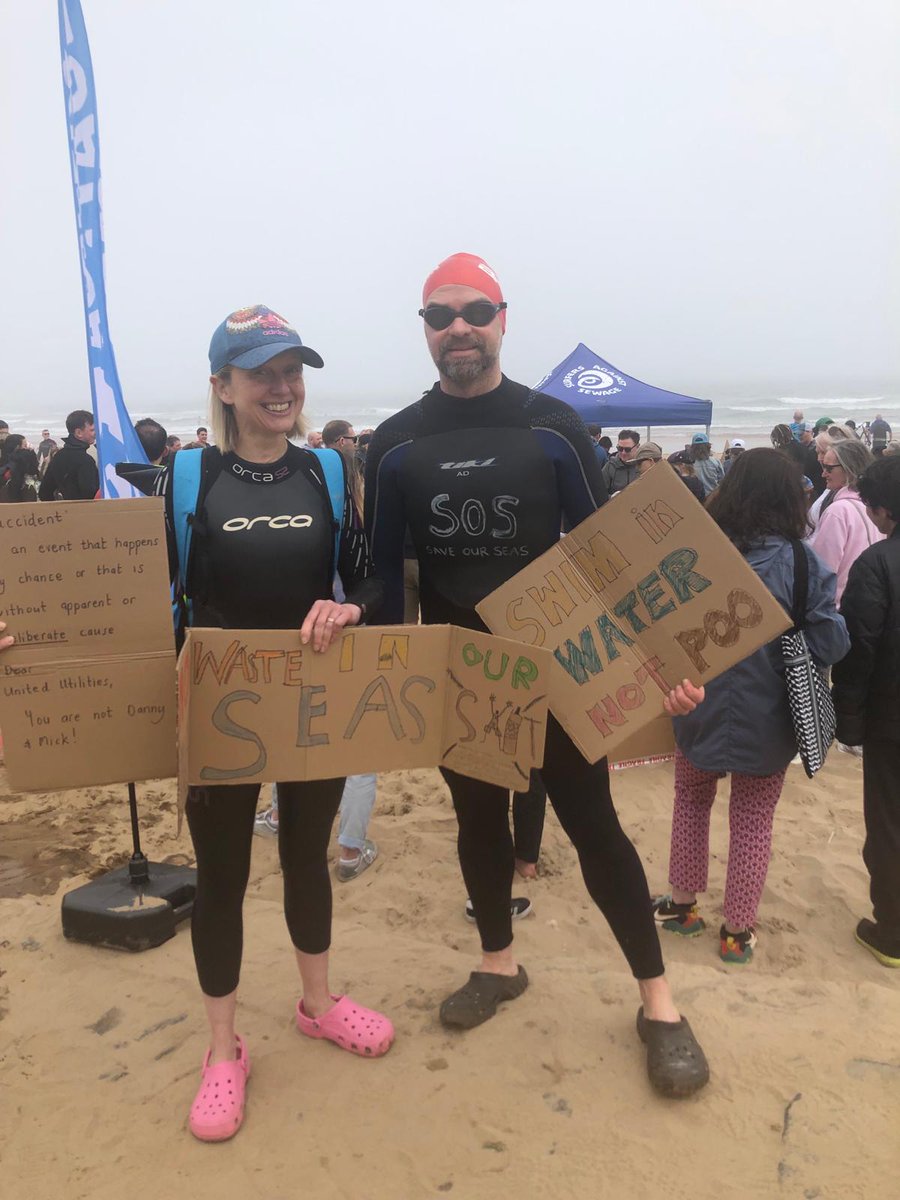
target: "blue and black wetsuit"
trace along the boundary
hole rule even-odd
[[[256,464],[209,447],[204,454],[187,589],[192,601],[193,624],[227,628],[298,629],[316,599],[331,599],[335,567],[335,527],[326,483],[317,457],[309,452],[289,445],[283,458],[271,464]],[[242,904],[249,876],[252,838],[259,784],[190,788],[186,812],[197,860],[197,890],[192,917],[192,942],[201,989],[209,996],[225,996],[237,988],[242,954]],[[302,953],[317,954],[329,949],[332,903],[326,851],[345,780],[279,781],[279,853],[284,879],[285,914],[292,942]],[[349,602],[364,605],[368,616],[377,611],[383,588],[374,575],[366,541],[346,489],[337,566]],[[177,572],[169,471],[162,471],[156,492],[165,497],[170,567]]]
[[[379,619],[393,624],[403,620],[403,542],[407,527],[418,555],[422,621],[485,629],[473,606],[558,541],[561,527],[577,525],[606,500],[606,491],[591,440],[581,420],[569,406],[505,378],[488,394],[466,399],[446,395],[437,384],[422,399],[382,423],[371,440],[367,457],[366,522],[377,574],[385,584],[385,601]],[[644,871],[636,852],[621,827],[611,800],[606,760],[589,765],[557,722],[549,718],[542,777],[561,824],[576,847],[589,893],[604,913],[637,978],[653,978],[664,972]],[[464,880],[473,903],[484,950],[500,951],[512,942],[510,899],[515,857],[508,819],[509,792],[451,771],[444,771],[459,821],[459,856]]]

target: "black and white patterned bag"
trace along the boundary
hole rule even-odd
[[[808,593],[808,560],[805,548],[801,542],[793,540],[794,564],[794,580],[792,618],[795,627],[781,637],[781,647],[785,665],[785,675],[791,712],[798,749],[806,774],[810,779],[822,767],[835,735],[836,722],[834,707],[825,671],[817,665],[812,657],[803,631]]]

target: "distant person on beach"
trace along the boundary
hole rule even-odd
[[[0,445],[1,447],[9,435],[9,426],[7,422],[0,420]]]
[[[830,443],[821,461],[827,488],[831,495],[829,504],[821,509],[815,528],[808,537],[808,544],[837,576],[836,599],[840,603],[852,565],[863,551],[883,537],[868,515],[858,489],[860,478],[874,460],[872,454],[861,442],[844,439]]]
[[[194,524],[191,558],[181,590],[191,599],[193,624],[236,629],[296,629],[305,653],[327,652],[336,631],[359,623],[381,603],[382,587],[374,577],[365,537],[355,520],[346,483],[336,559],[333,511],[325,471],[318,457],[288,440],[303,435],[304,366],[320,368],[324,362],[282,317],[260,305],[231,314],[213,333],[209,351],[212,425],[216,444],[202,450],[202,494],[193,500],[203,519]],[[185,810],[197,860],[197,889],[191,924],[192,944],[210,1030],[210,1044],[188,1125],[201,1141],[219,1141],[233,1136],[242,1124],[249,1063],[245,1043],[234,1030],[242,954],[242,904],[248,879],[258,783],[190,788]],[[379,1057],[391,1047],[394,1027],[385,1016],[329,991],[328,972],[332,903],[327,851],[345,780],[337,778],[303,782],[279,781],[279,854],[284,880],[285,914],[302,982],[302,997],[294,1012],[300,1033],[325,1039],[363,1057]],[[163,467],[157,489],[165,497],[170,559],[175,575],[179,572],[173,527],[173,472]],[[299,526],[270,519],[279,513],[306,513],[312,520]],[[333,580],[338,572],[348,595],[342,604],[333,599]],[[226,531],[238,516],[247,526],[239,538]]]
[[[66,425],[68,434],[61,449],[52,458],[44,474],[39,491],[39,497],[41,501],[62,500],[86,500],[95,498],[99,488],[99,474],[96,462],[88,452],[97,440],[93,413],[86,410],[75,410],[66,417]]]
[[[640,445],[634,456],[634,460],[639,476],[643,475],[662,459],[662,450],[658,443],[650,441]]]
[[[568,405],[508,379],[499,368],[507,305],[494,271],[476,255],[454,253],[426,278],[419,315],[440,380],[422,397],[378,426],[367,459],[366,517],[377,570],[385,584],[384,622],[401,623],[404,610],[403,545],[408,528],[420,566],[422,622],[485,629],[474,605],[557,542],[564,521],[577,525],[607,499],[603,476],[583,422]],[[708,1068],[703,1052],[672,1001],[649,902],[649,894],[641,860],[619,823],[611,798],[606,760],[589,765],[555,719],[549,716],[542,778],[549,798],[577,852],[588,892],[606,917],[638,983],[643,1004],[638,1013],[638,1034],[648,1047],[647,1071],[654,1088],[668,1096],[688,1096],[708,1082]],[[494,1017],[499,1005],[523,994],[529,980],[514,954],[511,907],[515,852],[509,826],[509,790],[442,768],[457,814],[459,860],[483,948],[479,968],[440,1005],[440,1020],[447,1029],[470,1029]],[[670,711],[689,712],[704,693],[686,681],[665,699]]]
[[[869,426],[872,440],[872,451],[875,456],[882,456],[885,447],[892,437],[892,431],[890,426],[879,412]]]
[[[609,459],[609,455],[606,448],[602,444],[602,427],[596,424],[587,424],[588,433],[594,445],[595,454],[601,467],[605,466]]]
[[[169,459],[182,448],[182,443],[180,438],[176,435],[169,435],[166,440],[166,458]]]
[[[747,963],[757,943],[756,916],[768,869],[774,811],[781,794],[786,770],[797,750],[779,637],[706,685],[706,701],[688,715],[676,717],[675,798],[668,878],[673,891],[653,901],[656,920],[665,930],[690,937],[701,933],[706,925],[697,908],[697,895],[707,889],[710,817],[719,779],[732,775],[729,808],[730,837],[724,904],[724,922],[719,931],[719,956],[727,963]],[[813,656],[821,666],[839,661],[850,645],[844,624],[835,607],[835,575],[801,541],[807,531],[806,506],[799,473],[787,456],[772,448],[746,450],[706,505],[707,511],[786,611],[793,609],[794,544],[807,556],[808,592],[804,629]]]
[[[57,442],[50,437],[50,433],[48,429],[42,430],[42,439],[37,448],[37,455],[39,467],[39,473],[43,476],[51,458],[58,449]]]
[[[20,442],[7,452],[0,470],[0,502],[37,502],[40,480],[37,455],[23,437]],[[15,440],[16,434],[7,439],[7,445]]]
[[[745,449],[745,444],[743,439],[735,438],[731,443],[729,450],[726,454],[723,464],[724,473],[727,475]]]
[[[900,455],[900,440],[893,439],[884,448],[882,457]]]
[[[704,498],[704,492],[703,485],[694,473],[693,457],[688,450],[682,450],[669,455],[667,461],[676,469],[691,493],[702,503]]]
[[[799,442],[801,434],[805,427],[804,415],[802,410],[796,409],[793,415],[793,419],[789,427],[794,438]]]
[[[321,432],[313,430],[308,432],[306,439],[306,444],[311,449],[317,449],[322,447],[323,441]]]
[[[4,465],[11,454],[19,448],[28,445],[24,435],[6,433],[7,435],[0,444],[0,466]]]
[[[145,418],[136,422],[134,426],[135,431],[149,461],[153,465],[158,465],[165,459],[168,434],[163,426],[152,418]]]
[[[770,439],[773,447],[787,456],[791,461],[795,463],[802,474],[806,458],[806,453],[799,440],[794,437],[789,426],[785,424],[777,424],[771,432]]]
[[[711,495],[723,480],[724,476],[724,469],[722,463],[712,455],[709,438],[706,433],[699,432],[693,435],[691,446],[694,472],[703,487],[705,498]]]
[[[863,789],[866,832],[863,857],[870,876],[870,891],[874,920],[860,920],[855,937],[883,965],[900,969],[900,804],[897,799],[900,776],[900,458],[889,455],[874,462],[858,480],[858,491],[869,518],[885,539],[864,550],[851,568],[840,608],[850,635],[850,652],[834,667],[832,676],[838,738],[847,745],[863,747]]]
[[[352,464],[355,458],[357,437],[351,424],[344,420],[337,419],[328,422],[322,430],[322,442],[325,447],[334,449],[343,455],[348,462]]]
[[[185,446],[184,449],[204,449],[208,444],[208,429],[205,427],[198,427],[196,431],[196,439]]]
[[[622,429],[618,436],[615,453],[602,468],[603,479],[610,497],[621,491],[639,476],[633,457],[641,438],[636,430]]]

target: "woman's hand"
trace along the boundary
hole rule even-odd
[[[7,649],[13,645],[15,640],[13,636],[9,635],[0,637],[0,651]],[[0,621],[0,635],[8,628],[4,622]]]
[[[336,631],[345,627],[358,625],[363,612],[357,604],[339,604],[332,600],[318,600],[311,607],[300,629],[300,641],[305,645],[312,641],[313,651],[320,652],[326,650],[331,643]]]
[[[705,689],[701,686],[695,686],[688,679],[684,679],[681,684],[672,689],[664,699],[664,708],[669,716],[684,716],[695,710],[698,705],[705,700]]]

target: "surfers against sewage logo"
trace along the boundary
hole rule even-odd
[[[598,397],[614,395],[623,390],[627,385],[625,378],[606,365],[602,367],[596,363],[591,367],[576,366],[564,376],[563,383],[565,387],[575,389],[579,394]]]

